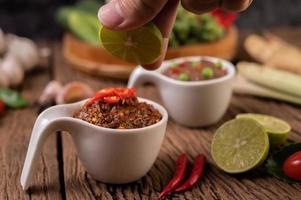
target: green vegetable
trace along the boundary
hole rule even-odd
[[[180,46],[179,42],[176,37],[174,33],[175,32],[171,32],[169,40],[169,45],[173,47],[177,47]]]
[[[181,73],[178,78],[179,80],[184,81],[188,81],[189,79],[189,77],[187,73]]]
[[[93,15],[96,14],[96,16],[99,8],[101,8],[99,7],[105,3],[105,1],[103,0],[81,0],[83,1],[79,1],[75,6],[75,8],[81,11],[83,11]]]
[[[56,15],[56,19],[57,21],[62,27],[67,28],[68,28],[68,16],[73,10],[74,12],[74,9],[70,7],[63,7],[59,9]]]
[[[216,63],[215,64],[216,68],[221,69],[223,68],[223,66],[221,62],[219,61]]]
[[[263,86],[277,90],[284,93],[289,94],[293,96],[301,97],[301,76],[299,75],[288,72],[281,70],[276,69],[269,67],[263,66],[255,63],[241,62],[237,64],[237,65],[239,73],[248,80],[249,80]]]
[[[178,12],[173,30],[171,34],[170,41],[169,43],[170,47],[177,47],[182,45],[216,41],[224,36],[224,30],[223,28],[214,17],[209,14],[205,14],[200,16],[195,15],[187,11],[181,7],[179,7]]]
[[[191,66],[194,67],[198,66],[200,63],[199,61],[193,61],[192,63],[191,61]]]
[[[275,90],[256,84],[251,82],[247,80],[239,74],[238,74],[235,79],[233,86],[234,92],[238,94],[245,94],[263,97],[268,98],[276,99],[299,105],[301,105],[301,98],[299,97]]]
[[[203,77],[209,79],[213,77],[213,70],[211,68],[207,67],[206,67],[202,70],[201,74]]]
[[[84,12],[91,15],[95,15],[96,17],[99,8],[103,3],[104,5],[104,1],[100,1],[90,0],[84,0],[79,2],[73,6],[64,6],[60,8],[59,9],[56,15],[56,19],[59,24],[63,27],[69,30],[69,25],[68,27],[67,19],[69,15],[72,11],[77,11]]]
[[[96,16],[79,11],[72,11],[68,16],[68,22],[70,30],[77,36],[84,41],[85,41],[92,45],[97,46],[100,44],[98,35],[100,26],[99,22]]]
[[[98,33],[99,29],[99,22],[97,18],[97,13],[100,6],[104,4],[104,0],[100,1],[90,0],[84,0],[79,2],[73,6],[65,6],[60,8],[57,13],[56,18],[59,24],[66,29],[77,36],[82,40],[92,45],[97,46],[99,45]]]
[[[301,150],[301,143],[293,143],[295,144],[290,144],[284,147],[280,150],[268,158],[266,165],[267,172],[272,175],[281,180],[290,184],[296,183],[301,184],[301,181],[296,181],[291,179],[285,175],[282,168],[283,166],[284,161],[291,155],[296,152]]]
[[[28,102],[20,96],[17,92],[10,89],[4,88],[0,88],[0,99],[4,102],[7,107],[14,108],[19,108],[26,107],[28,104]]]

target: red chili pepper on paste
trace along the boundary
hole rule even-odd
[[[115,104],[119,102],[120,98],[121,97],[115,96],[107,96],[109,97],[104,97],[103,99],[106,103],[111,104]]]
[[[192,170],[190,177],[180,186],[174,191],[177,192],[181,192],[186,190],[190,188],[202,177],[206,160],[205,156],[201,154],[195,158],[195,159]]]
[[[133,88],[107,88],[105,89],[99,90],[93,97],[89,99],[85,105],[86,106],[88,106],[94,103],[94,102],[102,100],[109,104],[115,104],[119,102],[119,100],[136,96],[136,90]]]
[[[164,189],[160,194],[158,198],[158,200],[163,198],[164,197],[169,193],[171,192],[176,188],[177,188],[182,181],[185,175],[186,169],[187,169],[188,159],[186,154],[183,154],[179,156],[176,162],[177,167],[176,168],[176,172],[174,176]]]

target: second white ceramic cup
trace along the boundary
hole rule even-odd
[[[173,120],[183,125],[191,127],[197,127],[210,125],[216,123],[223,115],[228,107],[232,94],[232,83],[235,73],[235,67],[229,62],[218,58],[210,57],[204,57],[196,56],[194,57],[186,57],[164,61],[161,67],[155,71],[148,71],[139,66],[132,73],[128,83],[128,87],[137,87],[147,82],[153,83],[158,89],[164,104],[167,109],[169,114]],[[223,66],[227,71],[226,75],[220,78],[200,81],[191,81],[189,82],[176,80],[168,77],[162,74],[166,69],[176,63],[180,63],[186,61],[200,61],[198,60],[203,59],[214,62],[221,62]]]

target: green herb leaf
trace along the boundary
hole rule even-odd
[[[0,99],[4,102],[7,107],[14,108],[22,108],[27,106],[28,104],[28,102],[18,94],[19,93],[15,91],[10,89],[4,88],[0,88]]]
[[[272,155],[271,155],[267,161],[266,166],[267,172],[277,178],[287,183],[291,184],[296,183],[301,184],[301,181],[296,181],[291,179],[285,175],[282,169],[283,165],[283,164],[288,157],[294,153],[301,150],[301,143],[292,143],[294,144],[290,144],[284,147],[280,150]]]

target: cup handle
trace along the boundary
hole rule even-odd
[[[70,108],[75,104],[71,104],[69,105],[60,105],[49,108],[40,114],[37,119],[34,125],[32,132],[31,137],[22,172],[20,181],[22,186],[23,190],[27,190],[31,182],[35,169],[37,162],[38,157],[47,138],[51,133],[54,133],[62,128],[67,127],[70,121],[70,117],[74,109]]]
[[[156,72],[146,70],[141,67],[137,67],[131,74],[127,85],[128,88],[137,87],[145,83],[149,82],[155,84],[156,84],[159,82],[159,78],[157,76]]]

